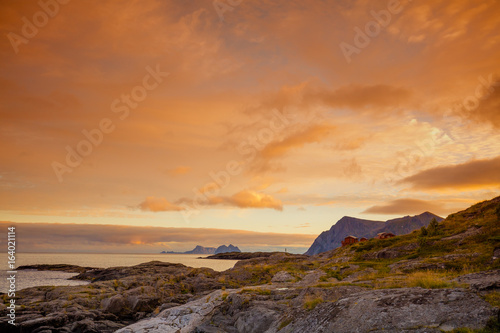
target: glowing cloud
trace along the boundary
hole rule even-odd
[[[177,211],[184,210],[184,208],[173,204],[171,203],[166,199],[161,197],[162,198],[153,197],[151,196],[146,198],[143,202],[139,204],[139,208],[144,211],[158,212],[171,211]]]
[[[420,172],[412,176],[405,178],[400,181],[401,184],[407,183],[412,185],[412,189],[417,190],[459,189],[494,187],[500,185],[500,156],[492,159],[474,160],[462,164],[447,166],[443,166],[430,169]]]
[[[399,199],[391,201],[381,205],[377,205],[367,209],[362,213],[383,214],[408,215],[411,214],[420,214],[427,211],[437,214],[441,214],[444,210],[442,205],[436,203],[431,201],[420,200],[416,199],[408,199]]]

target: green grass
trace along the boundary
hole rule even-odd
[[[482,296],[490,305],[500,308],[500,292],[496,291],[493,291]]]
[[[292,318],[286,318],[285,320],[281,322],[278,328],[278,331],[289,325],[293,320]]]
[[[326,278],[334,278],[338,280],[338,281],[342,281],[343,277],[344,278],[342,274],[341,275],[340,270],[335,270],[327,268],[323,268],[323,270],[326,274]]]
[[[313,310],[319,304],[323,303],[324,301],[322,297],[314,297],[316,298],[311,298],[307,299],[304,303],[304,309],[308,310],[309,311]]]
[[[248,289],[246,288],[241,290],[241,293],[253,293],[261,295],[270,295],[273,293],[270,291],[271,290],[258,288],[254,289]]]
[[[457,286],[457,282],[450,282],[446,280],[443,273],[439,273],[431,271],[423,271],[421,272],[415,272],[408,275],[405,282],[408,287],[419,287],[427,289],[452,288]]]

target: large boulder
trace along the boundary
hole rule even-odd
[[[163,332],[167,333],[192,332],[197,326],[201,325],[204,320],[211,316],[215,308],[221,305],[224,301],[223,292],[219,290],[212,293],[199,299],[186,304],[164,310],[154,318],[143,320],[119,330],[115,333],[151,332]]]
[[[281,272],[276,273],[271,280],[271,282],[276,283],[280,283],[289,282],[295,279],[294,278],[289,272],[283,271],[279,271]]]
[[[477,291],[481,291],[495,289],[500,289],[500,269],[488,271],[469,274],[458,277],[457,282],[469,284],[472,289]]]
[[[105,299],[101,302],[101,307],[102,307],[104,311],[109,312],[113,314],[118,314],[122,313],[127,305],[126,299],[121,295],[116,295],[109,298]]]
[[[272,324],[278,320],[279,316],[276,312],[272,310],[262,306],[258,306],[250,309],[240,314],[234,325],[239,333],[257,333],[266,332]]]

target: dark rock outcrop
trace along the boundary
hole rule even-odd
[[[27,270],[50,271],[58,271],[72,273],[81,273],[92,270],[96,269],[98,268],[90,267],[83,267],[75,265],[61,264],[39,264],[37,265],[23,265],[18,267],[17,269],[20,270]]]
[[[288,256],[294,256],[294,254],[292,254],[284,252],[230,252],[226,253],[221,253],[209,256],[203,259],[219,259],[238,260],[242,260],[258,258],[266,258],[270,257],[274,255],[280,255],[280,254]],[[300,256],[302,255],[297,255]]]

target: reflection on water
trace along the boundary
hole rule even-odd
[[[22,270],[24,271],[17,271],[16,278],[16,289],[19,290],[31,287],[40,286],[66,286],[83,285],[88,284],[88,282],[75,280],[67,280],[76,275],[75,273],[71,273],[48,271]],[[7,278],[8,276],[6,271],[0,271],[0,292],[5,293],[7,292],[9,288]]]
[[[233,267],[237,260],[223,260],[199,259],[200,255],[180,254],[100,254],[78,253],[16,253],[16,266],[40,264],[69,264],[81,266],[103,268],[119,266],[131,266],[155,260],[164,262],[179,263],[192,267],[207,267],[219,271],[223,271]],[[26,271],[18,271],[16,275],[16,288],[19,290],[30,287],[41,286],[78,285],[86,284],[86,282],[80,281],[66,280],[69,278],[78,274],[71,273],[48,271],[38,271],[28,270]],[[8,288],[7,273],[7,258],[0,263],[0,292],[6,292]]]

